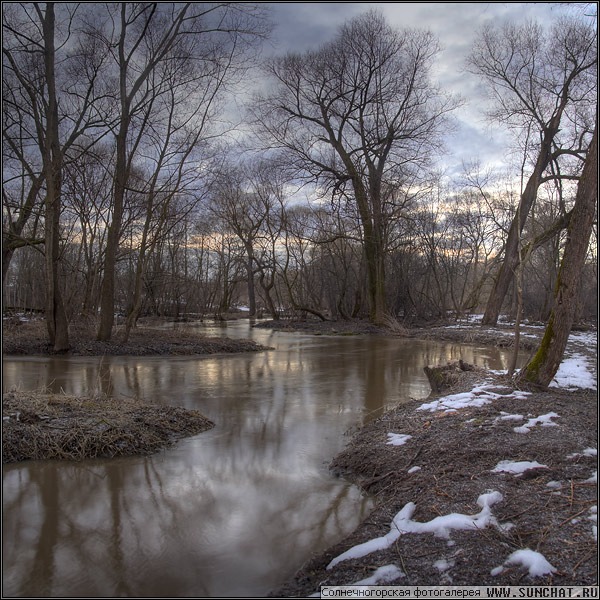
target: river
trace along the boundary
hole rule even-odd
[[[373,503],[354,486],[331,476],[327,464],[347,444],[347,433],[399,402],[426,397],[430,391],[422,366],[461,359],[492,369],[507,368],[508,352],[437,342],[361,336],[316,336],[252,328],[244,321],[202,328],[209,335],[250,338],[275,349],[266,352],[205,357],[4,358],[3,386],[87,395],[100,392],[197,409],[216,423],[215,429],[178,442],[173,448],[151,456],[79,462],[37,461],[3,466],[3,596],[206,597],[262,596],[281,584],[309,558],[348,535],[369,512]]]

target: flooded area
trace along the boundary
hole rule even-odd
[[[363,336],[315,336],[251,328],[243,321],[202,329],[209,335],[250,338],[274,350],[229,356],[191,357],[5,358],[3,366],[3,388],[42,389],[76,395],[104,394],[141,397],[148,401],[195,408],[217,424],[212,430],[178,442],[174,448],[148,457],[86,461],[80,463],[43,461],[3,466],[3,594],[7,596],[261,596],[276,588],[309,558],[349,534],[371,509],[372,502],[355,487],[330,475],[327,464],[347,444],[347,433],[400,401],[425,398],[430,389],[422,367],[459,359],[493,369],[506,369],[510,353],[488,348],[464,347],[449,343]]]

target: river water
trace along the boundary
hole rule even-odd
[[[371,510],[372,502],[355,487],[331,476],[326,465],[348,442],[347,432],[408,398],[425,398],[430,391],[422,366],[460,359],[494,369],[507,368],[508,354],[495,349],[468,347],[447,343],[362,336],[315,336],[250,328],[246,321],[202,328],[209,335],[250,338],[275,349],[268,352],[209,357],[4,358],[3,388],[41,389],[86,395],[103,392],[116,396],[138,396],[153,402],[196,408],[217,424],[213,430],[178,442],[175,447],[152,456],[80,462],[39,461],[3,466],[3,596],[209,597],[263,596],[291,576],[307,559],[348,535]]]

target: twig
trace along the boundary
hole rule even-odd
[[[570,516],[559,524],[557,527],[558,528],[572,520],[574,518],[589,510],[589,507],[587,507]]]

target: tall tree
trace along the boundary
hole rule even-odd
[[[112,16],[113,30],[107,32],[108,24],[98,33],[104,38],[106,47],[112,48],[118,81],[116,95],[118,119],[114,130],[116,153],[113,192],[112,218],[108,230],[100,303],[100,320],[97,337],[101,340],[109,340],[112,336],[115,302],[115,271],[119,253],[119,244],[122,233],[123,217],[129,178],[154,112],[148,109],[166,89],[158,76],[165,63],[176,63],[182,74],[198,63],[215,64],[218,76],[222,76],[222,69],[230,71],[240,66],[240,58],[250,43],[266,31],[261,9],[250,3],[124,3],[108,6]],[[207,67],[206,77],[215,75]],[[190,97],[191,102],[198,100]]]
[[[595,69],[597,62],[597,41],[593,27],[578,20],[560,19],[548,32],[532,22],[522,25],[506,25],[499,29],[488,26],[482,32],[469,59],[470,68],[484,79],[494,102],[493,118],[514,128],[526,138],[524,151],[529,160],[531,170],[521,193],[519,205],[510,227],[504,249],[504,257],[485,310],[482,325],[495,325],[519,262],[520,237],[541,185],[546,181],[558,178],[572,178],[577,176],[585,155],[585,138],[591,133],[590,118],[595,98]]]
[[[46,187],[45,212],[46,297],[46,320],[50,341],[56,351],[63,351],[69,349],[68,323],[59,281],[60,222],[63,158],[59,135],[59,119],[56,83],[55,13],[53,3],[47,3],[44,13],[36,4],[35,9],[41,22],[44,45],[44,66],[46,86],[45,120],[46,127],[42,153],[43,157],[43,169]]]
[[[274,79],[273,91],[253,101],[253,110],[260,133],[268,135],[270,147],[281,149],[296,172],[317,180],[342,194],[355,204],[360,217],[363,249],[366,259],[370,317],[373,322],[383,323],[387,315],[385,288],[385,186],[400,186],[409,171],[421,168],[438,142],[446,114],[457,105],[455,100],[442,94],[430,81],[430,69],[438,50],[437,42],[430,33],[414,30],[394,30],[379,13],[371,11],[352,20],[343,26],[334,40],[316,51],[290,55],[272,60],[267,68]]]
[[[11,6],[3,15],[3,30],[4,34],[3,55],[10,91],[6,100],[12,114],[24,117],[24,122],[18,123],[13,120],[3,131],[4,138],[28,176],[30,187],[13,228],[13,233],[20,234],[33,210],[38,193],[43,197],[46,300],[46,317],[49,339],[55,351],[63,351],[69,348],[67,318],[60,286],[60,219],[62,203],[63,169],[66,161],[73,160],[102,136],[93,136],[89,140],[87,134],[102,122],[97,91],[97,77],[105,57],[102,52],[97,52],[89,37],[79,30],[75,36],[77,6],[60,5],[60,13],[57,19],[55,3]],[[34,148],[39,154],[39,159],[33,156]]]
[[[578,186],[575,203],[567,233],[567,238],[554,292],[554,304],[540,347],[525,367],[520,371],[519,378],[542,386],[549,385],[559,368],[572,326],[584,266],[595,215],[598,190],[597,121]]]

